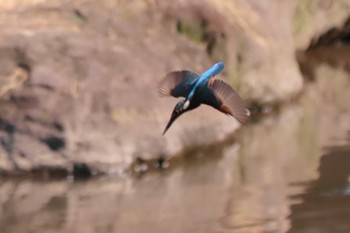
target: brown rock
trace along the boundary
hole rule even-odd
[[[233,119],[204,106],[180,118],[163,138],[161,134],[175,104],[175,99],[160,99],[156,93],[156,83],[169,71],[179,69],[190,69],[196,72],[201,72],[217,60],[224,60],[226,64],[224,76],[248,100],[261,103],[269,103],[287,100],[299,93],[302,87],[302,78],[294,55],[296,46],[303,47],[313,34],[304,25],[295,33],[295,13],[302,9],[295,1],[268,0],[263,2],[258,0],[240,1],[209,0],[205,1],[111,1],[105,0],[97,1],[69,0],[39,1],[16,0],[0,4],[0,62],[0,172],[31,171],[49,167],[62,168],[72,171],[77,167],[85,167],[109,173],[117,172],[129,166],[136,158],[151,159],[166,155],[174,155],[186,148],[224,139],[238,127],[238,123]],[[315,9],[339,6],[334,2],[324,2]]]
[[[236,121],[207,107],[195,111],[183,117],[176,123],[164,138],[161,134],[176,102],[176,99],[162,99],[157,96],[156,84],[168,71],[185,68],[200,72],[212,64],[200,46],[192,43],[181,36],[174,30],[170,30],[159,24],[158,14],[154,7],[138,4],[125,3],[122,7],[110,6],[110,0],[97,3],[86,3],[78,1],[61,3],[57,1],[52,5],[46,2],[25,6],[20,10],[11,7],[6,13],[8,18],[3,19],[4,30],[1,35],[0,56],[1,66],[7,67],[6,78],[2,78],[8,87],[4,88],[0,107],[1,125],[1,170],[7,172],[26,171],[62,167],[72,171],[74,164],[85,164],[94,171],[117,172],[129,166],[136,157],[147,159],[176,154],[187,147],[222,140],[239,125]],[[29,73],[18,78],[18,72]],[[13,17],[18,20],[10,21]]]

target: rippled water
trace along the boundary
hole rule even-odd
[[[244,127],[238,134],[236,143],[229,143],[225,146],[191,154],[175,165],[171,163],[169,169],[151,172],[136,177],[100,178],[82,182],[75,182],[64,180],[46,182],[31,180],[0,180],[0,233],[57,232],[83,233],[96,232],[102,233],[163,232],[175,233],[216,232],[256,233],[261,232],[291,232],[309,233],[350,232],[350,107],[347,102],[350,98],[349,75],[323,67],[318,72],[326,76],[332,74],[332,81],[336,86],[333,91],[323,91],[331,86],[328,80],[321,80],[311,85],[305,96],[296,103],[285,107],[279,113],[264,118],[259,122]]]

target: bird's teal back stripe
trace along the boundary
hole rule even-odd
[[[197,88],[202,82],[207,81],[212,77],[218,74],[223,71],[224,67],[224,63],[222,62],[218,62],[202,74],[198,80],[196,82],[194,87],[189,94],[188,97],[189,100],[192,99],[193,96]]]

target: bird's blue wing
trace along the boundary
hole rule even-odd
[[[186,98],[190,91],[192,86],[199,77],[200,76],[191,71],[184,70],[182,71],[175,71],[170,73],[159,82],[158,89],[160,94],[164,96],[170,96],[179,97],[181,96]]]
[[[199,98],[202,103],[209,105],[217,109],[226,114],[228,114],[236,118],[240,123],[244,123],[248,120],[250,113],[248,109],[247,110],[243,101],[236,91],[230,86],[223,81],[218,79],[217,79],[212,82],[208,82],[208,85],[202,90]]]

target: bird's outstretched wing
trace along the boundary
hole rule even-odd
[[[230,86],[223,81],[219,79],[215,79],[214,81],[208,83],[207,89],[201,93],[203,93],[201,97],[202,103],[209,105],[217,109],[226,114],[228,114],[236,118],[240,123],[244,123],[248,120],[250,113],[248,109],[247,110],[243,101],[236,91]]]
[[[159,92],[162,96],[187,97],[191,89],[191,87],[194,83],[199,77],[200,76],[191,71],[184,70],[182,71],[176,71],[172,72],[167,75],[159,82],[158,86],[158,90]]]

